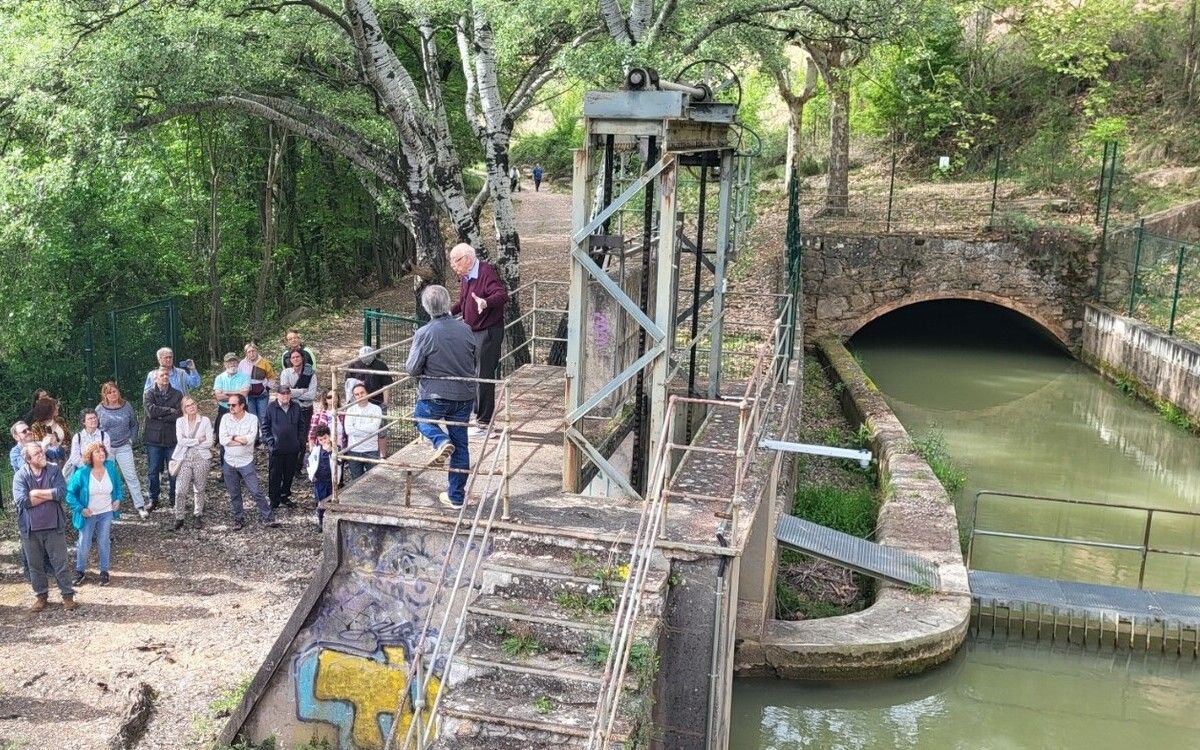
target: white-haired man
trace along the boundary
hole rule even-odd
[[[190,389],[199,387],[202,378],[192,359],[185,360],[181,363],[182,367],[174,366],[174,354],[172,349],[168,347],[161,347],[156,354],[159,365],[148,372],[144,382],[143,393],[155,388],[157,375],[159,370],[165,368],[170,372],[169,381],[171,387],[180,392],[183,396],[187,396]]]
[[[451,315],[461,315],[475,336],[477,359],[477,377],[488,380],[497,379],[504,332],[504,306],[508,299],[508,291],[494,267],[478,259],[473,246],[461,242],[450,250],[450,266],[460,278],[460,293],[458,302],[451,309]],[[494,414],[495,388],[493,383],[480,382],[477,388],[474,407],[477,421],[470,434],[475,435],[482,434],[490,423]]]
[[[476,365],[476,339],[466,323],[450,316],[450,300],[448,291],[440,285],[430,285],[423,290],[421,298],[422,305],[431,317],[430,322],[418,329],[413,338],[405,369],[411,375],[419,377],[414,416],[419,420],[418,429],[433,445],[432,462],[439,462],[449,457],[448,491],[439,494],[441,504],[459,509],[465,501],[465,489],[469,462],[467,426],[475,394],[474,384],[468,379],[474,377]],[[438,421],[446,421],[448,429],[444,431]]]

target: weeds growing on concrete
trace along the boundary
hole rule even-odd
[[[514,658],[522,658],[539,653],[541,649],[541,644],[529,628],[525,627],[520,627],[511,632],[506,628],[501,636],[506,635],[500,646],[505,654]]]
[[[1158,410],[1161,416],[1169,423],[1187,430],[1192,430],[1194,426],[1187,413],[1171,402],[1166,400],[1159,400],[1156,404]]]
[[[1138,390],[1136,381],[1126,375],[1118,375],[1114,381],[1117,388],[1126,396],[1135,396]]]
[[[555,708],[554,704],[550,697],[546,695],[540,695],[534,702],[534,709],[540,714],[548,714]]]
[[[914,439],[914,446],[917,451],[926,461],[945,489],[952,494],[960,490],[966,482],[966,473],[954,463],[949,454],[944,436],[940,431],[935,429],[928,432]]]

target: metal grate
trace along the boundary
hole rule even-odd
[[[1030,576],[971,570],[968,575],[972,597],[976,600],[1002,606],[1016,604],[1033,604],[1058,607],[1095,614],[1115,614],[1133,617],[1149,617],[1186,625],[1200,624],[1200,597],[1149,591],[1130,588],[1054,580]]]
[[[902,550],[881,545],[785,514],[780,519],[775,536],[780,543],[804,553],[850,569],[867,576],[903,585],[927,586],[935,590],[941,590],[941,581],[936,563]]]

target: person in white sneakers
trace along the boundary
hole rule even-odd
[[[223,479],[230,496],[234,519],[233,530],[241,530],[246,525],[242,497],[243,487],[247,490],[255,503],[261,523],[269,527],[278,526],[256,473],[254,461],[254,446],[259,430],[259,421],[254,415],[247,412],[246,397],[239,394],[231,394],[229,398],[230,412],[222,421],[219,431],[219,441],[225,450],[225,462],[222,468]]]

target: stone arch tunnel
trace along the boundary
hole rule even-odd
[[[1095,244],[1064,232],[1037,232],[1006,239],[942,238],[911,236],[814,236],[805,239],[804,274],[805,336],[810,340],[832,333],[846,339],[881,316],[910,305],[939,300],[973,300],[1003,307],[1030,319],[1066,348],[1075,348],[1082,332],[1084,306],[1095,284],[1097,250]]]

